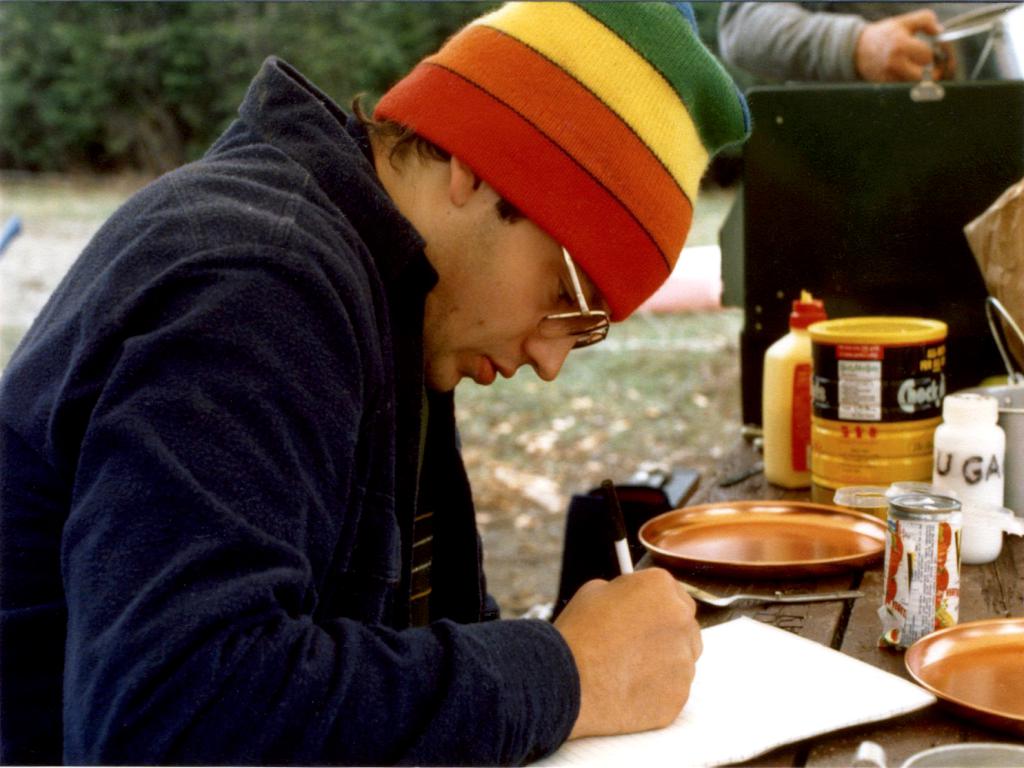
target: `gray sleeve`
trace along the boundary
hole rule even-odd
[[[860,34],[867,23],[862,17],[852,14],[810,11],[796,3],[782,2],[725,2],[721,9],[718,26],[719,52],[725,61],[759,76],[779,80],[853,81],[858,79],[854,64],[855,47]]]

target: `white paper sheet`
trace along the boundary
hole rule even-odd
[[[613,766],[634,765],[715,766],[751,759],[774,748],[842,728],[880,720],[920,709],[934,702],[936,697],[917,685],[813,641],[745,617],[703,630],[704,651],[698,663],[690,698],[678,719],[665,729],[621,736],[588,738],[571,741],[536,766]]]

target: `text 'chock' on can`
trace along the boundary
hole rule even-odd
[[[814,323],[808,329],[812,342],[813,365],[811,446],[812,498],[829,501],[837,488],[849,485],[885,485],[901,481],[930,481],[932,471],[934,431],[941,420],[941,403],[946,390],[945,374],[947,325],[941,321],[923,318],[878,316],[845,318]]]
[[[935,494],[910,493],[892,497],[889,507],[884,566],[884,599],[879,611],[883,630],[879,642],[882,647],[906,648],[922,637],[936,630],[957,624],[960,593],[960,551],[962,518],[960,502],[955,499]]]

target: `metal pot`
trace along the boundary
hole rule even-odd
[[[980,742],[969,742],[939,746],[915,753],[900,764],[899,768],[962,768],[962,766],[989,766],[993,768],[1021,766],[1024,761],[1024,747],[1010,743]],[[872,766],[876,768],[884,768],[888,765],[885,751],[877,742],[863,741],[859,746],[853,762],[853,766]]]
[[[1006,447],[1004,463],[1004,504],[1019,516],[1024,518],[1024,372],[1017,372],[1008,347],[1004,342],[1004,334],[1011,332],[1024,344],[1024,332],[1001,302],[992,295],[986,298],[985,308],[986,316],[996,344],[1007,369],[1007,385],[979,387],[965,390],[995,397],[999,403],[999,423],[1006,435]]]
[[[1011,2],[994,8],[990,6],[953,17],[944,23],[944,31],[935,37],[937,58],[946,60],[944,68],[949,70],[949,79],[961,81],[988,80],[1024,80],[1024,6]]]

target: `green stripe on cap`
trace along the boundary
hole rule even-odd
[[[668,3],[588,2],[579,5],[620,37],[660,72],[679,95],[696,123],[703,142],[712,155],[725,145],[744,139],[747,129],[747,122],[740,98],[722,98],[722,89],[730,94],[736,86],[719,62],[706,54],[695,32],[686,24],[680,34],[692,37],[693,51],[670,50],[666,45],[664,29],[666,25],[679,25],[680,12]],[[717,89],[709,91],[708,84],[717,82]]]

